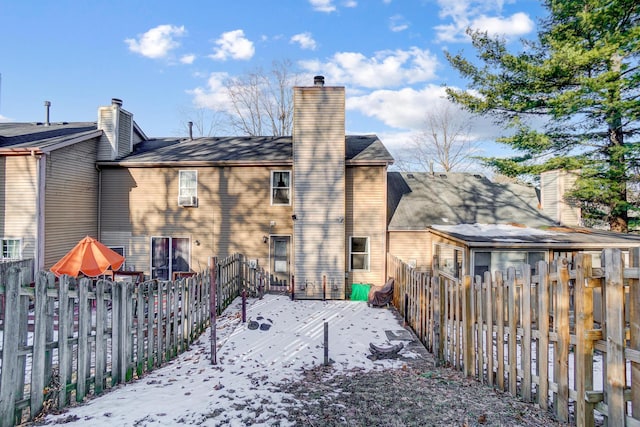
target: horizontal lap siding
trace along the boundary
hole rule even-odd
[[[389,231],[388,236],[388,252],[392,255],[402,260],[403,262],[408,263],[412,260],[415,260],[417,269],[430,271],[432,264],[432,243],[431,234],[427,231],[422,231],[410,230],[408,231]]]
[[[297,87],[294,91],[294,133],[293,137],[295,213],[297,219],[294,223],[295,275],[297,283],[307,282],[316,284],[311,291],[305,287],[305,292],[296,294],[301,298],[317,298],[323,295],[318,293],[324,276],[338,287],[330,298],[344,298],[345,246],[345,141],[344,116],[344,87]]]
[[[52,152],[47,160],[45,215],[45,268],[49,267],[59,260],[83,238],[87,235],[97,237],[98,172],[95,167],[95,163],[97,152],[97,139],[76,144]]]
[[[264,167],[129,168],[108,168],[103,171],[102,235],[108,237],[110,244],[127,246],[128,264],[130,260],[137,268],[149,275],[150,255],[149,241],[152,236],[189,237],[192,243],[191,267],[197,271],[206,268],[209,257],[214,255],[222,257],[238,252],[259,260],[260,265],[268,266],[268,244],[263,243],[263,237],[272,234],[292,235],[292,206],[270,206],[270,170],[289,170],[285,165],[271,168]],[[179,170],[196,170],[198,175],[198,206],[185,208],[177,205]],[[275,221],[275,226],[270,227],[270,221]],[[201,245],[194,244],[197,239]]]
[[[23,258],[34,258],[37,228],[37,218],[36,205],[38,192],[37,187],[37,158],[30,156],[11,156],[2,158],[1,176],[3,185],[1,190],[3,205],[0,224],[3,228],[0,232],[0,238],[23,238],[22,254]]]
[[[385,282],[384,272],[386,260],[386,167],[378,166],[368,167],[360,166],[347,168],[347,184],[346,199],[347,205],[345,251],[347,269],[349,265],[349,240],[351,236],[362,237],[369,237],[369,246],[370,266],[369,271],[350,271],[348,286],[352,283],[370,283],[378,286]]]

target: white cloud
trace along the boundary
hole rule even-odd
[[[180,59],[180,62],[184,64],[192,64],[195,60],[196,59],[196,55],[194,54],[185,54],[187,55],[183,55]]]
[[[298,43],[302,49],[315,50],[317,46],[316,42],[308,31],[304,33],[300,33],[295,35],[290,38],[290,43]]]
[[[353,0],[344,0],[343,3],[343,5],[344,7],[353,8],[357,7],[357,1]]]
[[[535,25],[526,13],[519,12],[507,18],[481,16],[477,18],[471,23],[471,27],[474,29],[487,32],[491,35],[515,36],[527,34],[533,30]]]
[[[409,25],[405,18],[401,15],[394,15],[389,19],[390,23],[389,22],[389,27],[392,32],[400,32],[405,30],[409,28]]]
[[[210,55],[211,58],[224,61],[230,58],[232,59],[247,60],[253,57],[255,50],[253,42],[246,38],[243,31],[241,29],[223,33],[215,42],[217,46],[214,50],[214,54]]]
[[[534,28],[534,23],[526,13],[519,12],[505,18],[502,14],[505,0],[437,0],[440,7],[439,17],[444,20],[451,20],[435,27],[438,40],[446,42],[460,42],[469,40],[464,31],[469,27],[483,31],[488,31],[492,35],[501,35],[507,37],[519,36],[531,32]]]
[[[226,89],[225,82],[229,77],[228,73],[224,72],[216,72],[210,74],[207,81],[206,87],[199,87],[187,91],[187,93],[193,96],[193,104],[198,108],[208,108],[216,111],[225,110],[230,106],[230,100]]]
[[[327,13],[335,11],[336,9],[335,5],[333,4],[333,0],[309,0],[309,2],[315,11],[323,12],[327,12]]]
[[[7,122],[11,121],[11,119],[0,114],[0,122]]]
[[[371,88],[391,87],[427,81],[434,78],[438,62],[435,56],[427,50],[423,50],[416,47],[412,47],[407,50],[383,51],[377,52],[374,57],[369,58],[360,53],[350,52],[338,52],[328,61],[324,63],[318,60],[300,62],[300,66],[307,71],[325,75],[328,81],[352,86]]]
[[[379,90],[363,95],[347,97],[346,108],[350,111],[355,111],[367,117],[377,119],[389,127],[400,130],[399,132],[389,131],[389,137],[384,139],[385,145],[389,144],[395,146],[404,141],[408,141],[407,137],[424,128],[425,115],[430,110],[443,103],[448,103],[445,87],[437,85],[429,84],[420,89],[404,88],[396,91],[390,90]],[[504,130],[500,129],[491,118],[475,116],[454,106],[460,112],[456,113],[466,117],[472,124],[470,139],[480,141],[493,141],[498,136],[504,134]]]
[[[135,39],[126,39],[125,41],[128,45],[130,50],[143,56],[156,59],[166,57],[170,51],[181,45],[175,38],[182,37],[186,32],[184,26],[160,25],[149,30]]]

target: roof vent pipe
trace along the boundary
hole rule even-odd
[[[44,101],[45,111],[46,112],[45,119],[45,126],[49,126],[50,124],[50,110],[51,102],[49,101]]]
[[[314,86],[324,87],[324,76],[315,76],[314,79]]]
[[[193,140],[193,122],[191,121],[188,122],[189,136],[189,140]]]
[[[113,106],[121,107],[123,105],[123,101],[120,99],[116,98],[112,98],[112,100],[111,101]]]

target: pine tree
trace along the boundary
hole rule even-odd
[[[627,232],[629,211],[638,207],[628,201],[627,192],[633,182],[637,183],[637,171],[640,148],[638,142],[640,107],[640,3],[636,0],[546,0],[548,15],[541,23],[537,41],[523,41],[521,52],[513,54],[508,51],[505,40],[489,37],[487,33],[469,31],[480,65],[460,54],[447,56],[450,63],[470,82],[468,90],[448,89],[449,97],[473,112],[492,115],[512,132],[498,141],[513,148],[518,155],[508,158],[484,158],[485,163],[508,176],[536,176],[543,171],[561,168],[582,171],[570,196],[581,203],[583,213],[606,219],[613,231]]]

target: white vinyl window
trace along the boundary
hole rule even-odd
[[[2,259],[7,260],[18,260],[22,259],[22,239],[16,238],[2,238]]]
[[[196,206],[197,202],[197,171],[193,170],[179,170],[179,181],[178,204],[182,206]]]
[[[355,237],[351,236],[350,239],[350,270],[369,270],[369,237]]]
[[[271,171],[271,205],[290,205],[291,201],[290,193],[291,187],[291,171]]]

